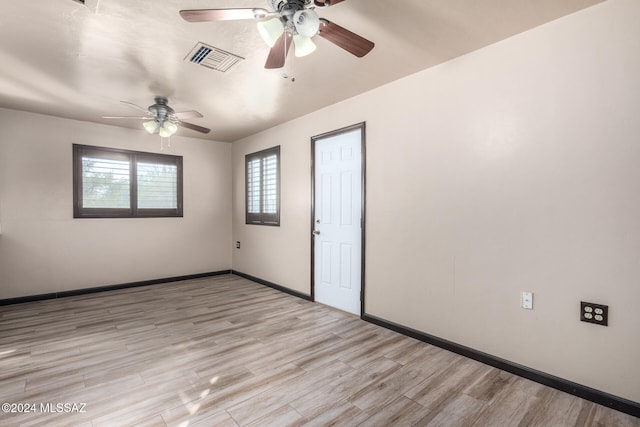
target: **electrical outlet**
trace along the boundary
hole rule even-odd
[[[236,241],[236,248],[239,249],[240,249],[241,246],[240,241]]]
[[[608,306],[604,305],[586,302],[581,302],[580,320],[586,322],[592,323],[604,326],[608,326]]]
[[[526,291],[521,293],[521,307],[525,309],[529,309],[532,310],[533,308],[533,293],[531,292],[526,292]]]

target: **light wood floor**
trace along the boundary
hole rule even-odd
[[[487,366],[365,322],[353,316],[230,275],[183,282],[0,307],[0,402],[36,403],[36,413],[0,413],[0,425],[159,426],[281,426],[296,425],[391,426],[412,425],[449,426],[640,426],[640,420]],[[40,403],[85,403],[84,413],[41,413]]]

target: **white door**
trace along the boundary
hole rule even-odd
[[[361,314],[362,219],[362,128],[360,125],[343,133],[315,139],[314,158],[315,171],[314,182],[314,273],[314,293],[316,301],[359,315]]]

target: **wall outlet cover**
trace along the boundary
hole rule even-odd
[[[580,306],[580,321],[597,324],[604,326],[608,326],[608,306],[606,305],[599,304],[581,301]]]

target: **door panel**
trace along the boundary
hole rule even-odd
[[[359,315],[361,311],[361,303],[362,227],[362,127],[357,127],[346,132],[314,140],[315,178],[314,199],[314,293],[316,301]]]
[[[340,264],[340,287],[347,289],[352,289],[352,264],[353,260],[352,253],[352,245],[342,243],[340,249],[340,257],[341,255]]]

